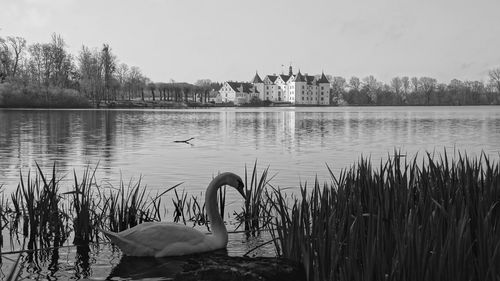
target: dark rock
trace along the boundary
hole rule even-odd
[[[304,270],[295,262],[283,259],[263,257],[252,258],[248,257],[232,257],[228,256],[226,251],[218,251],[209,253],[182,257],[162,258],[158,259],[154,258],[122,257],[121,261],[112,271],[108,279],[116,277],[136,279],[151,278],[159,278],[172,280],[223,281],[235,280],[240,281],[251,281],[256,280],[263,281],[267,280],[280,281],[306,280]]]

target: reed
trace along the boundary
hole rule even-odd
[[[241,212],[237,217],[244,225],[244,229],[247,236],[255,236],[260,235],[261,230],[269,221],[266,215],[266,211],[268,208],[266,197],[264,196],[266,188],[269,184],[270,179],[268,177],[269,167],[265,168],[259,176],[257,169],[257,161],[255,161],[250,176],[245,164],[245,176],[244,180],[245,188],[245,196],[246,198],[243,210]]]
[[[189,222],[193,223],[193,226],[205,226],[209,232],[210,230],[209,219],[206,210],[204,194],[202,192],[199,197],[196,195],[192,195],[188,199],[188,194],[183,190],[180,196],[176,189],[174,190],[175,198],[172,198],[172,202],[174,206],[174,211],[173,215],[174,219],[174,222],[182,222],[185,226]],[[223,220],[224,220],[226,197],[226,187],[224,186],[218,190],[218,201],[220,213]]]
[[[163,195],[178,185],[153,195],[146,191],[146,187],[141,185],[141,180],[133,184],[131,180],[127,186],[122,180],[118,189],[111,187],[107,189],[98,185],[95,176],[97,169],[86,168],[80,180],[73,171],[73,189],[68,192],[60,192],[59,184],[62,177],[58,176],[55,163],[48,177],[42,170],[38,163],[34,174],[29,171],[25,177],[20,172],[20,182],[15,192],[10,195],[10,202],[6,201],[3,192],[0,198],[0,224],[3,236],[3,230],[8,227],[11,240],[20,234],[28,239],[28,250],[59,247],[73,234],[73,245],[85,245],[99,240],[98,228],[107,228],[117,232],[144,222],[161,220],[161,200]]]
[[[374,169],[369,159],[361,159],[357,164],[335,176],[331,170],[332,183],[321,185],[316,181],[311,189],[301,186],[299,195],[291,200],[279,189],[273,189],[270,195],[274,220],[271,230],[278,255],[301,262],[307,272],[308,280],[498,280],[500,273],[500,196],[500,169],[497,163],[492,162],[484,155],[474,159],[459,155],[457,160],[450,160],[446,153],[437,159],[428,154],[419,166],[415,158],[409,162],[399,153]]]
[[[8,202],[6,202],[4,194],[2,189],[3,185],[0,185],[0,192],[1,196],[0,201],[0,253],[1,255],[3,244],[3,231],[8,225],[8,220],[6,216],[7,210]],[[2,261],[2,260],[0,255],[0,265]]]
[[[95,179],[95,175],[97,168],[91,170],[90,166],[87,166],[83,173],[81,181],[79,181],[75,171],[73,172],[74,184],[74,190],[64,194],[72,195],[71,205],[73,214],[72,218],[73,222],[74,239],[72,244],[79,245],[87,244],[92,241],[96,241],[98,236],[95,228],[101,225],[95,225],[104,220],[103,212],[95,212],[100,209],[102,199]],[[96,197],[94,191],[98,193]]]
[[[144,222],[159,221],[161,220],[160,203],[161,195],[172,189],[168,189],[164,192],[153,197],[151,197],[149,193],[146,193],[146,187],[141,185],[141,179],[134,183],[131,181],[126,185],[121,179],[118,189],[111,187],[108,192],[103,195],[104,206],[102,210],[106,215],[108,222],[109,229],[116,232],[122,231]]]
[[[46,178],[39,165],[36,163],[37,171],[32,178],[30,171],[26,178],[26,183],[21,173],[20,178],[20,184],[17,189],[16,195],[11,198],[16,200],[13,207],[23,215],[23,233],[25,237],[29,236],[28,248],[33,248],[38,240],[39,247],[45,247],[58,246],[62,245],[68,236],[67,227],[68,216],[67,216],[59,193],[58,182],[56,175],[56,168],[54,164],[52,171],[51,178]]]
[[[179,222],[182,218],[182,222],[185,226],[186,224],[186,220],[185,211],[189,212],[190,208],[189,207],[189,202],[187,202],[187,193],[183,190],[180,196],[176,189],[175,191],[174,189],[175,198],[176,199],[172,198],[172,202],[174,206],[174,222]],[[185,210],[185,205],[188,205],[187,210]]]

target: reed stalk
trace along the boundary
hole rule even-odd
[[[270,185],[269,183],[272,178],[268,180],[269,167],[265,168],[259,176],[257,168],[257,161],[255,161],[250,176],[245,164],[245,176],[244,180],[245,188],[245,196],[246,198],[244,206],[241,213],[236,216],[244,225],[244,229],[247,237],[253,236],[254,237],[260,235],[261,230],[266,226],[269,221],[269,217],[265,216],[266,210],[269,207],[267,203],[268,202],[267,197],[264,196],[265,194],[266,187]]]
[[[272,213],[275,217],[271,231],[278,255],[301,262],[307,272],[308,280],[498,280],[500,272],[500,169],[497,163],[492,162],[483,154],[478,160],[459,155],[457,160],[450,160],[445,152],[438,160],[428,154],[419,166],[416,158],[409,162],[400,155],[396,155],[374,169],[370,161],[363,158],[355,165],[336,176],[331,171],[332,183],[321,185],[316,181],[312,188],[301,186],[299,196],[289,201],[280,189],[272,190]]]

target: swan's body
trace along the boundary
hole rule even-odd
[[[205,203],[212,231],[212,235],[207,235],[190,227],[180,224],[163,222],[146,222],[118,233],[110,232],[101,230],[109,239],[121,249],[124,254],[131,256],[152,256],[156,257],[177,256],[211,251],[227,247],[228,238],[227,231],[219,212],[217,204],[217,189],[224,185],[229,185],[235,188],[244,196],[243,189],[243,183],[240,177],[232,173],[223,173],[213,179],[207,188],[205,198]]]

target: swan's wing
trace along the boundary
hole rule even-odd
[[[181,224],[171,223],[153,223],[143,223],[134,227],[121,232],[116,235],[122,239],[135,244],[152,249],[155,251],[159,251],[163,249],[167,246],[176,243],[186,243],[190,245],[195,245],[203,241],[206,237],[206,235],[195,229]]]

